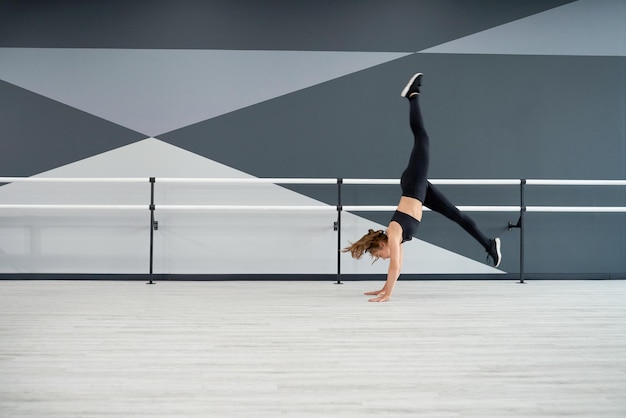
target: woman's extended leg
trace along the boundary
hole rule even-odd
[[[429,138],[424,126],[419,103],[419,88],[421,84],[422,73],[417,73],[411,80],[403,92],[403,95],[408,98],[410,105],[410,110],[409,115],[410,121],[410,125],[414,138],[414,143],[408,164],[401,177],[401,181],[402,195],[414,198],[419,200],[423,203],[425,199],[427,187],[427,176],[429,164]]]
[[[496,268],[500,263],[501,258],[500,249],[500,243],[498,238],[494,239],[489,239],[481,232],[472,218],[462,212],[454,205],[437,189],[429,182],[425,198],[424,205],[435,212],[439,213],[458,224],[481,244],[492,258]]]
[[[400,95],[409,99],[410,107],[410,125],[414,138],[414,143],[407,167],[402,174],[401,179],[402,195],[417,199],[430,209],[443,215],[458,224],[481,244],[492,258],[496,268],[500,263],[501,259],[499,238],[489,239],[480,231],[474,221],[468,216],[459,211],[444,195],[428,182],[427,177],[429,162],[429,138],[424,126],[419,103],[419,96],[422,77],[422,73],[417,73],[411,79]]]

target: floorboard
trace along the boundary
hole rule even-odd
[[[626,281],[532,281],[525,283],[490,281],[399,281],[392,301],[382,304],[367,303],[363,291],[376,289],[381,283],[367,281],[346,283],[289,281],[161,282],[151,286],[140,282],[108,281],[0,281],[0,417],[305,417],[579,417],[626,418]]]

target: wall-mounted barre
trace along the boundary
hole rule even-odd
[[[339,209],[335,206],[289,205],[184,205],[154,204],[154,210],[173,211],[288,211],[333,212],[339,210],[350,212],[386,212],[395,210],[397,206],[383,205],[343,205]],[[0,209],[39,210],[128,210],[133,211],[150,210],[150,205],[141,205],[73,204],[69,205],[57,204],[0,204]],[[545,213],[549,212],[570,213],[617,213],[626,212],[626,207],[617,206],[527,206],[524,208],[528,212]],[[457,206],[462,212],[520,212],[520,206]],[[425,213],[431,210],[424,208]]]
[[[26,210],[30,209],[41,210],[121,210],[142,211],[151,209],[149,205],[108,205],[86,204],[74,204],[70,205],[56,204],[0,204],[0,209],[13,209]]]
[[[149,205],[90,205],[75,204],[71,205],[53,204],[0,204],[0,209],[35,210],[115,210],[150,211],[150,277],[153,273],[153,231],[157,229],[158,224],[154,219],[154,212],[158,210],[165,211],[316,211],[337,212],[337,221],[334,228],[338,233],[337,283],[341,283],[341,268],[339,255],[341,248],[341,215],[342,211],[353,212],[381,212],[394,211],[397,206],[383,205],[342,205],[342,185],[399,185],[399,179],[312,178],[178,178],[134,177],[130,178],[110,177],[75,178],[71,177],[0,177],[0,183],[149,183],[151,188],[151,200]],[[174,205],[156,204],[154,200],[154,183],[222,184],[227,185],[266,184],[302,184],[337,185],[337,206],[327,205],[196,205]],[[524,283],[524,216],[526,212],[546,213],[551,212],[574,213],[626,213],[626,206],[526,206],[524,196],[525,186],[626,186],[626,180],[561,180],[539,179],[431,179],[430,183],[438,185],[520,185],[520,205],[498,206],[457,206],[463,212],[519,212],[520,216],[517,224],[508,223],[509,229],[520,228],[520,283]]]
[[[45,182],[58,183],[64,182],[73,183],[88,183],[97,182],[120,183],[147,183],[152,179],[160,183],[201,183],[224,184],[252,184],[256,183],[277,184],[337,184],[339,180],[344,184],[359,185],[357,184],[370,185],[381,184],[391,185],[400,183],[399,179],[362,179],[346,178],[342,179],[330,178],[199,178],[133,177],[129,178],[119,177],[89,177],[85,178],[67,177],[0,177],[0,183],[26,182],[39,183]],[[563,180],[541,179],[428,179],[432,184],[439,185],[519,185],[524,181],[526,185],[571,186],[626,186],[626,180]]]
[[[56,177],[0,177],[0,183],[12,183],[16,182],[29,183],[145,183],[149,182],[149,178],[140,177],[132,178],[119,178],[115,177],[99,178],[95,177],[91,178],[78,178],[72,177],[68,178]]]

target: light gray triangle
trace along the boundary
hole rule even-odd
[[[152,137],[161,134],[343,76],[408,55],[407,53],[373,52],[200,50],[174,50],[27,48],[0,48],[0,79]]]
[[[580,0],[550,10],[427,49],[419,52],[426,53],[471,54],[550,55],[591,56],[626,56],[626,0]]]
[[[303,212],[177,212],[155,211],[160,228],[155,233],[155,272],[177,274],[332,274],[336,272],[337,234],[333,229],[337,213],[331,209],[327,211]],[[231,185],[159,184],[158,177],[187,177],[253,178],[250,175],[153,138],[145,140],[42,173],[39,177],[145,177],[147,182],[125,184],[13,183],[0,187],[0,203],[59,204],[147,205],[150,201],[149,177],[157,177],[155,188],[155,204],[182,205],[267,205],[328,206],[311,198],[273,184]],[[0,236],[0,248],[12,248],[3,258],[0,273],[146,273],[148,264],[149,212],[122,212],[112,211],[76,216],[79,212],[52,210],[0,211],[2,219],[19,219]],[[404,246],[404,273],[481,274],[497,274],[502,272],[483,264],[419,240],[414,240]],[[344,213],[342,232],[346,244],[351,237],[356,239],[369,228],[386,228],[349,213]],[[382,260],[372,266],[369,260],[356,261],[343,254],[343,273],[384,274],[388,265]]]

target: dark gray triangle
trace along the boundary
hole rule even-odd
[[[272,1],[240,0],[235,2],[207,1],[135,0],[126,2],[56,1],[0,1],[0,45],[16,47],[83,48],[269,50],[364,51],[417,51],[572,2],[567,0],[535,0],[513,1],[476,0],[469,1],[413,0],[340,1],[332,0],[303,1],[283,0]]]
[[[0,124],[0,135],[2,139],[2,152],[0,152],[0,169],[3,176],[30,176],[144,139],[145,135],[125,128],[33,93],[0,80],[0,107],[2,111],[2,124]]]

